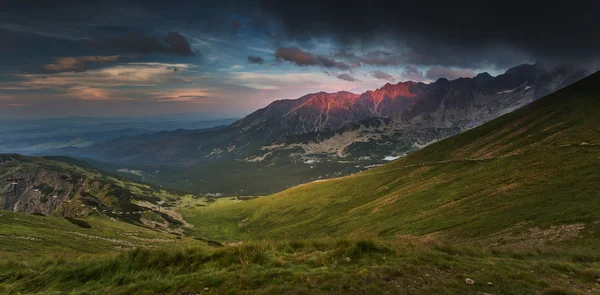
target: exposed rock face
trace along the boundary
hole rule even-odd
[[[280,135],[289,135],[320,131],[338,128],[346,124],[356,122],[373,117],[390,118],[395,116],[410,108],[422,93],[418,83],[412,82],[402,82],[394,85],[388,83],[381,88],[374,91],[368,91],[362,94],[356,94],[348,92],[324,93],[309,94],[296,100],[285,100],[277,101],[264,108],[253,113],[231,126],[243,130],[268,127],[264,130],[278,130],[270,133]]]
[[[291,135],[339,128],[346,124],[376,117],[382,118],[401,119],[405,126],[446,128],[451,127],[465,127],[477,125],[511,111],[547,94],[570,84],[584,77],[587,73],[569,66],[560,66],[547,70],[538,65],[520,65],[495,78],[486,73],[481,74],[473,78],[462,78],[451,81],[440,79],[430,84],[411,82],[401,82],[394,85],[389,83],[376,90],[358,94],[346,92],[309,94],[296,100],[285,100],[277,101],[237,122],[231,126],[244,131],[257,128],[274,135]]]
[[[61,206],[68,202],[72,202],[69,196],[73,192],[83,187],[83,179],[74,179],[69,175],[56,172],[38,167],[26,166],[12,174],[9,178],[18,180],[4,183],[1,190],[0,203],[2,203],[2,209],[14,211],[34,213],[41,213],[45,215],[51,215],[55,214],[65,216],[75,216],[86,215],[85,209],[80,209],[73,206]]]
[[[309,156],[335,156],[344,157],[350,153],[357,159],[367,156],[382,158],[386,155],[403,155],[430,143],[459,133],[464,130],[474,127],[526,105],[540,97],[574,82],[585,76],[584,72],[569,66],[561,66],[547,70],[538,65],[522,65],[511,69],[504,74],[494,78],[485,72],[473,78],[462,78],[451,81],[440,79],[431,84],[406,82],[393,85],[388,83],[383,87],[346,100],[348,106],[344,110],[352,114],[355,121],[366,117],[370,118],[343,124],[335,123],[330,118],[325,126],[321,122],[311,125],[312,132],[283,136],[270,145],[282,149],[293,147],[302,147],[304,152],[299,155],[305,159]],[[318,94],[319,102],[325,97],[332,97],[333,105],[340,105],[335,94]],[[289,112],[296,114],[303,112],[304,104]],[[334,113],[325,113],[330,110],[322,107],[323,117],[331,117]],[[290,124],[291,120],[287,115],[279,119]],[[260,154],[254,154],[254,159],[268,158]],[[275,149],[268,149],[272,155]],[[305,120],[302,125],[307,129]],[[338,144],[332,147],[332,141]],[[365,153],[369,148],[371,153]]]

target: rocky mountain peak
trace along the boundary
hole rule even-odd
[[[415,90],[413,86],[418,83],[411,81],[407,81],[405,82],[401,82],[394,84],[387,83],[382,87],[373,91],[367,91],[366,93],[372,95],[378,102],[385,98],[395,99],[399,97],[415,97],[417,94],[413,91]]]

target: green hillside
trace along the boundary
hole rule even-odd
[[[122,222],[99,216],[91,217],[84,219],[79,219],[79,225],[63,218],[48,216],[42,216],[18,212],[0,211],[0,256],[6,261],[16,261],[34,257],[39,258],[46,255],[70,257],[75,256],[83,256],[95,254],[102,254],[139,248],[151,248],[176,243],[187,243],[191,240],[179,239],[174,235],[159,232]]]
[[[375,236],[387,238],[404,235],[430,235],[435,238],[457,242],[509,243],[541,236],[564,240],[570,237],[600,237],[600,91],[600,72],[573,85],[535,102],[519,110],[457,136],[438,142],[393,163],[351,176],[302,185],[271,196],[245,202],[222,202],[217,206],[184,212],[189,217],[208,218],[230,222],[203,229],[221,239],[236,239],[237,235],[267,238],[279,237],[298,238],[334,236],[351,236],[356,237]]]
[[[14,154],[0,154],[0,209],[54,216],[81,218],[92,216],[99,216],[127,222],[135,225],[168,232],[179,233],[183,231],[184,223],[180,216],[172,210],[168,210],[178,198],[184,195],[157,187],[129,181],[102,173],[88,166],[83,162],[67,157],[31,157]]]

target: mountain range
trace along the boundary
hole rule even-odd
[[[100,168],[169,187],[197,192],[219,192],[241,194],[269,193],[312,180],[354,173],[400,157],[438,140],[457,134],[515,110],[586,76],[587,72],[568,65],[548,67],[538,64],[523,64],[494,77],[484,72],[472,78],[460,78],[455,80],[439,79],[431,84],[412,82],[389,83],[378,89],[359,94],[342,91],[334,93],[320,92],[306,95],[297,99],[276,101],[226,127],[204,130],[181,130],[136,136],[124,137],[83,148],[57,149],[53,153],[91,159]],[[260,171],[249,177],[247,171]],[[252,184],[265,183],[268,178],[270,186]],[[141,172],[134,175],[127,172],[133,170]],[[213,173],[217,166],[219,173]]]
[[[353,175],[302,184],[272,195],[255,198],[183,195],[113,177],[87,167],[87,163],[68,158],[43,158],[0,154],[0,202],[5,210],[0,210],[0,294],[90,293],[99,294],[401,294],[595,294],[600,291],[600,204],[597,197],[600,190],[600,71],[514,111],[452,137],[441,140],[388,164]]]

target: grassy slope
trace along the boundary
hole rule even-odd
[[[88,164],[82,161],[67,157],[36,157],[24,156],[16,154],[9,154],[5,157],[15,158],[15,161],[1,165],[0,168],[0,179],[8,177],[15,172],[28,167],[38,167],[71,175],[77,178],[88,178],[91,180],[100,180],[114,184],[138,194],[146,193],[150,193],[156,196],[168,195],[168,192],[148,185],[132,182],[99,172]]]
[[[595,289],[594,283],[600,276],[598,253],[558,250],[554,249],[533,251],[494,251],[463,247],[459,248],[408,239],[400,239],[395,241],[345,240],[319,239],[320,240],[247,242],[242,245],[220,248],[190,247],[190,241],[165,243],[163,247],[152,249],[139,249],[118,254],[108,252],[104,254],[69,256],[52,252],[22,261],[16,259],[0,260],[0,294],[8,294],[251,294],[480,294],[484,292],[494,294],[553,294],[576,294]],[[467,277],[478,282],[474,285],[464,284]],[[93,244],[97,251],[103,251],[103,245]]]
[[[600,157],[599,100],[600,73],[592,77],[528,107],[461,135],[430,146],[394,163],[353,176],[299,186],[275,195],[244,202],[221,199],[202,207],[191,205],[182,210],[188,221],[196,225],[194,234],[222,241],[247,240],[261,238],[292,238],[242,243],[221,248],[187,247],[189,240],[176,247],[172,243],[163,248],[87,257],[83,259],[53,259],[54,249],[37,258],[30,257],[22,262],[0,260],[0,293],[17,294],[257,294],[483,294],[583,294],[600,292],[599,219],[597,195],[600,184],[597,165]],[[510,244],[514,247],[485,247],[465,245],[464,241],[485,243]],[[465,284],[465,278],[475,279],[476,285]],[[332,236],[351,236],[347,239],[334,240]],[[375,241],[363,240],[364,236],[374,237]],[[18,225],[14,220],[6,228]]]
[[[554,226],[584,223],[581,233],[590,238],[600,238],[600,203],[598,197],[600,184],[600,72],[588,78],[517,111],[462,134],[429,146],[393,163],[352,176],[302,185],[271,196],[246,202],[235,202],[184,212],[187,217],[220,217],[228,224],[214,224],[205,233],[213,232],[217,238],[235,240],[239,235],[257,237],[280,237],[369,236],[424,235],[428,234],[458,240],[483,238],[501,240],[520,235],[527,240],[531,228],[539,228],[549,235],[570,228],[548,228]]]
[[[155,247],[164,243],[181,242],[173,235],[154,231],[123,222],[110,220],[101,216],[91,217],[83,220],[92,228],[84,228],[76,225],[63,218],[48,216],[40,216],[24,213],[5,211],[0,211],[0,257],[9,260],[18,260],[37,256],[52,255],[60,253],[66,256],[105,253],[109,253],[117,250],[130,249],[138,247]]]

